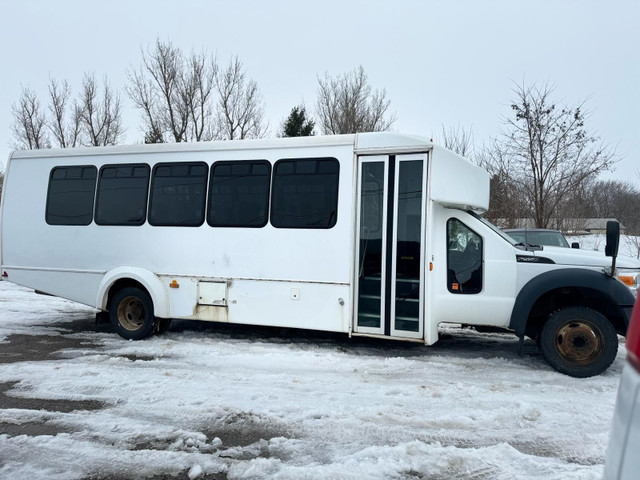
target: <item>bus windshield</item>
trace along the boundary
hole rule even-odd
[[[479,215],[472,211],[466,211],[471,215],[487,226],[495,232],[502,238],[513,246],[521,246],[521,244],[505,233],[487,220]]]

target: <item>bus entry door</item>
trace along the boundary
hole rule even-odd
[[[358,186],[356,266],[356,313],[354,323],[354,332],[409,338],[423,338],[425,262],[425,243],[427,154],[362,156],[358,160]]]

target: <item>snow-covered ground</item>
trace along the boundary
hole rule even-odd
[[[64,300],[39,295],[6,282],[0,282],[0,353],[24,334],[53,341],[63,337],[74,347],[27,361],[0,363],[0,385],[17,406],[0,409],[0,478],[15,479],[177,478],[388,479],[600,479],[617,387],[625,353],[622,339],[617,359],[605,374],[589,379],[574,379],[555,372],[543,360],[532,343],[526,342],[524,355],[519,358],[516,337],[448,328],[435,346],[349,339],[343,337],[193,323],[177,323],[166,333],[141,342],[124,342],[106,327],[94,327],[92,310]],[[34,400],[79,402],[76,410],[28,408]],[[91,401],[92,408],[82,408],[82,401]]]
[[[606,243],[606,234],[596,234],[593,235],[565,236],[570,245],[573,242],[578,242],[581,249],[590,250],[594,250],[604,252]],[[640,236],[621,235],[618,255],[623,255],[634,258],[640,258]]]

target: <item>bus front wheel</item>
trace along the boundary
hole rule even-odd
[[[540,349],[549,364],[562,373],[579,378],[590,377],[604,372],[615,359],[618,348],[618,342],[617,333],[607,318],[600,313],[592,309],[584,307],[567,307],[552,314],[542,328],[539,340]]]
[[[122,337],[128,340],[141,340],[148,336],[154,331],[156,320],[154,316],[153,302],[148,294],[144,291],[138,288],[132,287],[128,287],[122,289],[115,293],[111,301],[109,311],[110,319],[116,332]]]

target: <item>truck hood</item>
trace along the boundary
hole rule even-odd
[[[604,267],[611,266],[612,258],[605,256],[603,252],[589,250],[573,249],[560,247],[544,246],[542,250],[527,253],[532,254],[537,257],[545,257],[551,259],[557,264],[572,266],[600,266]],[[616,260],[616,267],[623,269],[640,269],[640,260],[632,258],[627,256],[619,255]]]

